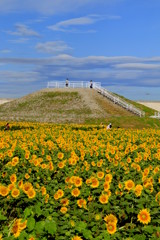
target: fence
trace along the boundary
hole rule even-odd
[[[156,113],[152,116],[149,117],[153,118],[160,119],[160,112],[154,112]]]
[[[84,81],[69,81],[68,83],[68,87],[73,88],[89,88],[90,86],[90,82]],[[66,86],[66,82],[64,81],[50,81],[49,83],[48,81],[47,88],[65,88]],[[93,82],[93,88],[95,88],[95,86],[101,87],[101,83],[99,82]]]

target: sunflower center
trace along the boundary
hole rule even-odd
[[[146,215],[144,213],[142,216],[142,219],[146,219]]]
[[[113,230],[113,226],[111,224],[109,227],[109,230]]]

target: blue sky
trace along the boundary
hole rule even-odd
[[[48,81],[62,80],[63,81],[68,77],[70,81],[75,81],[79,80],[88,81],[91,79],[102,83],[102,85],[115,92],[124,94],[128,92],[130,98],[135,99],[141,99],[160,100],[159,92],[160,88],[160,0],[51,0],[0,0],[0,67],[0,98],[9,97],[19,97],[32,92],[46,87]]]

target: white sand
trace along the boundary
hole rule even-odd
[[[160,102],[146,102],[148,101],[144,102],[140,101],[138,103],[142,104],[155,110],[160,111]]]
[[[0,105],[5,103],[8,102],[12,101],[14,99],[0,99]]]

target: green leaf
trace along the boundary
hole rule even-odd
[[[134,240],[146,240],[146,239],[145,235],[137,234],[134,236]]]
[[[0,220],[7,220],[7,217],[3,215],[2,214],[0,211]]]
[[[143,230],[149,233],[153,233],[153,226],[147,226],[143,227]]]
[[[25,238],[29,235],[24,231],[23,230],[18,238],[18,240],[22,240],[27,239]]]
[[[36,223],[35,229],[37,234],[42,234],[45,226],[45,221],[40,221]]]
[[[27,208],[24,210],[24,214],[25,218],[26,218],[31,215],[32,209],[31,208]]]
[[[42,211],[39,204],[35,206],[35,212],[38,217],[42,214]]]
[[[86,228],[87,226],[88,225],[84,222],[79,222],[75,225],[77,226],[75,227],[77,231],[82,232],[82,230]]]
[[[92,235],[90,230],[85,229],[83,230],[82,231],[83,235],[85,239],[93,239]]]
[[[110,240],[110,234],[106,231],[108,230],[104,230],[102,234],[100,236],[104,237],[102,239]]]
[[[52,236],[56,233],[57,229],[56,223],[54,221],[50,221],[49,223],[49,221],[45,223],[45,229],[48,233],[52,235]]]
[[[27,223],[28,230],[29,232],[33,230],[35,226],[35,219],[33,217],[29,217],[31,218],[28,218]]]

